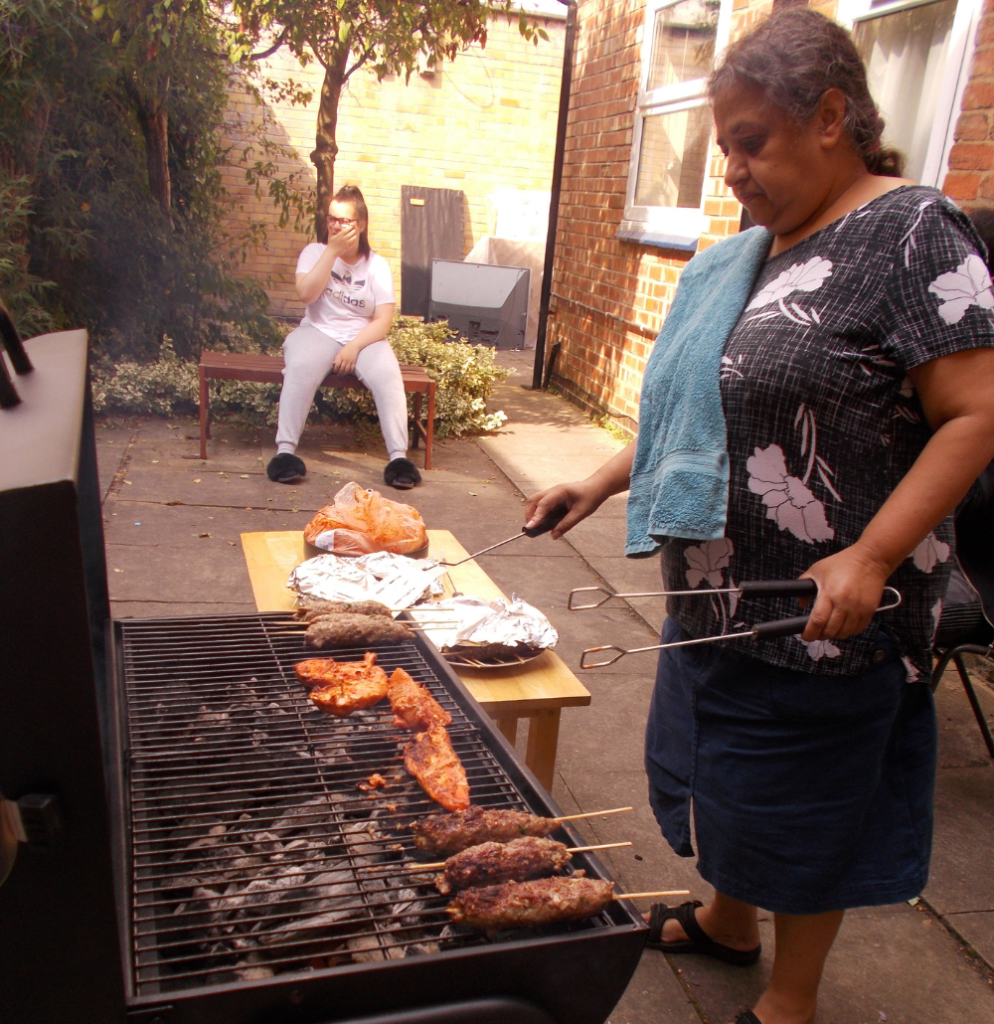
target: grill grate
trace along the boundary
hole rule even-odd
[[[277,635],[287,617],[262,615],[118,622],[126,706],[132,867],[131,910],[134,992],[145,995],[202,985],[268,978],[280,973],[405,958],[486,942],[479,934],[452,927],[428,875],[399,870],[415,854],[407,823],[438,808],[404,769],[401,752],[409,736],[394,727],[387,702],[340,720],[313,707],[293,672],[294,662],[310,656],[297,636]],[[452,714],[451,738],[467,772],[474,803],[527,809],[527,802],[485,742],[483,734],[412,641],[370,646],[388,672],[401,665]],[[359,787],[374,771],[387,778],[388,788],[365,791]],[[337,660],[360,660],[367,647],[335,649]],[[571,927],[580,929],[610,924],[606,918]]]

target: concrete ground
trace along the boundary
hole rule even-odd
[[[239,542],[242,531],[297,529],[349,479],[380,489],[385,456],[379,436],[360,438],[348,427],[308,428],[300,452],[309,473],[297,488],[270,483],[263,468],[273,454],[272,431],[218,424],[206,463],[199,460],[196,423],[143,418],[102,421],[97,430],[112,607],[115,618],[223,613],[255,610]],[[819,1024],[970,1024],[994,1018],[994,772],[959,683],[950,677],[939,686],[940,762],[931,881],[918,904],[866,909],[848,913],[822,982]],[[519,530],[526,494],[555,482],[585,476],[620,447],[620,443],[557,396],[523,390],[531,378],[530,353],[503,353],[500,360],[518,370],[489,403],[510,416],[504,430],[487,438],[441,441],[423,486],[403,496],[419,509],[429,527],[450,529],[471,552]],[[661,838],[646,801],[640,742],[654,674],[654,657],[647,654],[628,657],[610,668],[579,673],[594,697],[590,707],[564,710],[553,796],[566,808],[577,811],[632,804],[636,813],[605,818],[584,829],[592,841],[632,840],[633,846],[606,857],[624,889],[689,888],[697,899],[710,895],[690,860],[678,858]],[[598,585],[625,592],[658,589],[657,560],[629,561],[622,556],[624,500],[617,497],[558,543],[546,537],[520,541],[481,558],[481,564],[506,593],[515,592],[547,613],[560,633],[559,654],[574,667],[583,648],[602,642],[633,648],[655,643],[662,617],[661,603],[650,599],[612,602],[600,610],[573,614],[564,609],[571,587]],[[773,952],[772,920],[763,919],[763,960],[753,968],[737,969],[697,956],[669,957],[647,950],[611,1024],[727,1024],[752,1003],[766,982]],[[978,691],[989,720],[994,720],[994,689],[980,681]]]

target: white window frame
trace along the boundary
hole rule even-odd
[[[954,133],[961,108],[963,95],[969,76],[982,0],[958,0],[950,34],[946,62],[942,72],[934,117],[920,183],[940,188],[948,168],[949,153],[954,143]],[[852,30],[862,21],[935,2],[935,0],[897,0],[871,8],[869,0],[840,0],[837,17],[839,22]]]
[[[712,132],[702,191],[701,202],[698,208],[663,207],[636,205],[635,198],[644,121],[647,116],[677,112],[707,104],[706,78],[691,80],[653,90],[647,88],[653,46],[655,17],[659,10],[672,6],[681,0],[647,0],[643,30],[640,82],[635,115],[624,215],[617,237],[661,246],[694,250],[706,226],[706,219],[703,211],[711,162]],[[732,0],[721,0],[715,40],[715,55],[716,61],[727,44],[732,17]]]

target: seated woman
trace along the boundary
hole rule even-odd
[[[326,241],[307,244],[297,260],[296,292],[307,308],[301,323],[284,341],[284,379],[280,397],[276,456],[268,463],[267,474],[273,482],[294,483],[306,474],[305,464],[295,453],[315,393],[328,373],[353,374],[372,392],[388,456],[383,480],[396,489],[411,489],[422,481],[418,468],[406,458],[408,435],[407,403],[399,365],[387,338],[395,307],[395,295],[391,272],[385,260],[371,250],[368,240],[368,211],[359,187],[347,185],[339,189],[329,206]]]

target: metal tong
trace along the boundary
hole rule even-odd
[[[587,610],[599,607],[612,598],[687,596],[706,596],[720,594],[736,594],[741,599],[752,597],[816,597],[818,592],[817,583],[809,578],[780,581],[744,581],[733,587],[698,590],[663,591],[621,594],[611,592],[601,587],[576,588],[570,593],[567,606],[569,610]],[[734,633],[662,644],[627,650],[611,645],[603,645],[583,650],[579,663],[582,670],[612,665],[626,655],[733,639],[747,638],[758,641],[793,635],[803,631],[808,621],[808,615],[756,624],[748,629]],[[894,587],[884,587],[884,593],[889,591],[893,596],[889,603],[881,604],[875,611],[882,612],[895,608],[902,603],[902,596]],[[582,605],[574,603],[574,594],[598,592],[604,595],[599,601]],[[608,659],[594,661],[589,657],[604,651],[618,652]]]
[[[474,553],[456,562],[439,561],[438,565],[453,567],[474,559],[483,554],[523,537],[534,538],[550,531],[561,522],[568,512],[568,508],[560,506],[548,513],[537,526],[530,528],[522,527],[520,532],[495,544]]]

